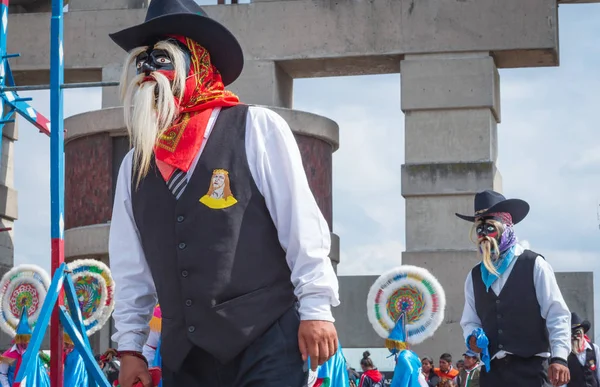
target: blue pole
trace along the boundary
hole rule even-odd
[[[50,174],[51,196],[51,268],[53,275],[64,261],[64,138],[63,115],[63,92],[61,86],[64,80],[63,45],[63,0],[52,0],[52,10],[50,40],[50,98],[52,130],[51,129]],[[51,387],[63,387],[63,376],[64,368],[62,352],[63,346],[63,336],[59,308],[65,303],[62,291],[52,313],[51,324]]]
[[[8,12],[8,6],[9,4],[8,0],[0,0],[0,18],[1,22],[0,31],[0,86],[3,87],[6,85],[6,65],[7,61],[5,57],[7,53],[7,34]],[[5,110],[10,107],[1,99],[0,104],[2,119],[3,120],[8,117]],[[1,157],[3,137],[2,134],[5,123],[1,122],[0,125],[0,157]],[[16,115],[14,117],[16,120]]]

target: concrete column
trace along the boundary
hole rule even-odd
[[[293,99],[293,80],[275,61],[262,61],[246,60],[241,76],[227,88],[236,93],[243,102],[252,104],[279,107],[291,108]]]
[[[469,237],[470,224],[455,217],[456,212],[468,214],[473,212],[473,197],[476,192],[486,189],[501,190],[501,177],[496,168],[497,150],[497,124],[500,120],[499,77],[493,58],[486,52],[457,54],[409,55],[401,63],[401,87],[402,109],[405,114],[405,163],[402,167],[402,194],[406,201],[406,250],[403,254],[403,264],[415,265],[427,268],[436,276],[445,290],[447,301],[445,322],[433,337],[415,348],[416,352],[436,356],[447,351],[459,356],[465,348],[460,322],[464,303],[464,281],[469,271],[478,261],[474,246]]]
[[[121,104],[118,87],[114,86],[110,87],[102,87],[102,108],[115,107],[121,106]],[[111,82],[120,81],[120,78],[123,65],[120,63],[113,63],[115,64],[110,64],[102,68],[102,82]]]
[[[0,228],[14,227],[14,222],[17,218],[17,192],[14,188],[14,143],[18,138],[17,122],[5,124],[3,129],[2,138],[0,166]],[[14,247],[13,242],[14,234],[14,230],[0,232],[0,276],[13,267],[14,261]],[[17,116],[13,114],[13,118],[16,120]]]

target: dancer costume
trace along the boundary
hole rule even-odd
[[[475,266],[468,275],[465,282],[465,304],[461,322],[467,347],[472,336],[476,338],[478,347],[482,350],[482,360],[486,365],[480,373],[480,386],[485,387],[501,387],[508,386],[531,387],[548,386],[547,370],[549,362],[567,366],[567,360],[571,347],[570,313],[559,289],[553,270],[543,257],[519,244],[513,227],[524,219],[529,211],[529,203],[519,199],[507,199],[498,192],[487,190],[474,195],[474,215],[455,214],[460,218],[473,223],[473,230],[476,234],[478,246],[482,252],[483,240],[495,241],[498,251],[492,251],[497,258],[491,262],[498,274],[493,273],[482,263]]]
[[[161,343],[161,331],[162,315],[160,305],[157,305],[154,310],[152,318],[150,322],[150,333],[148,337],[148,340],[145,345],[143,350],[143,354],[146,358],[150,367],[161,368],[162,362],[160,351]],[[160,383],[157,387],[162,387],[162,379]]]
[[[341,345],[338,342],[338,351],[329,360],[322,365],[317,367],[317,371],[313,372],[310,368],[310,358],[308,362],[309,372],[307,387],[348,387],[350,382],[349,378],[347,362],[343,354]]]
[[[415,387],[428,386],[421,372],[421,362],[418,356],[408,348],[410,344],[417,344],[432,336],[444,320],[445,300],[445,292],[435,277],[425,269],[415,266],[403,265],[381,275],[372,286],[369,292],[367,302],[368,317],[374,329],[385,341],[386,346],[397,361],[390,387]]]
[[[147,76],[178,80],[185,74],[183,90],[172,81],[170,90],[183,91],[182,98],[175,101],[176,120],[163,131],[154,145],[147,174],[139,177],[134,149],[124,157],[117,179],[109,242],[111,265],[118,287],[114,316],[116,332],[113,337],[121,354],[141,356],[148,332],[148,322],[158,299],[169,320],[163,319],[161,348],[164,386],[171,387],[185,385],[261,386],[301,385],[307,379],[298,343],[300,321],[334,321],[330,307],[339,305],[338,282],[329,257],[331,239],[330,230],[310,189],[298,145],[289,126],[281,116],[266,108],[242,104],[237,96],[224,88],[239,76],[243,67],[243,52],[235,37],[192,0],[151,0],[144,23],[111,34],[111,38],[125,51],[134,53],[139,78],[125,86],[137,110],[157,104],[153,93],[145,93]],[[166,55],[161,46],[166,46],[177,55]],[[169,104],[161,102],[160,111]]]
[[[91,259],[75,260],[68,264],[68,270],[72,273],[71,275],[87,335],[89,337],[101,329],[110,318],[114,305],[114,283],[109,267],[100,261]],[[89,387],[89,378],[82,356],[74,346],[73,342],[65,331],[64,338],[65,354],[64,363],[64,387]],[[68,307],[66,300],[64,305]]]
[[[50,280],[46,272],[41,268],[35,265],[18,265],[5,274],[0,282],[0,304],[2,311],[0,318],[0,328],[6,333],[14,338],[12,347],[3,353],[0,359],[0,383],[2,387],[11,387],[19,371],[22,360],[32,335],[32,330],[38,318],[50,284]],[[34,370],[27,379],[28,385],[39,387],[49,387],[50,383],[48,374],[40,356],[34,356]]]

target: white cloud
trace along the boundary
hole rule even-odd
[[[401,261],[402,253],[405,249],[404,244],[396,240],[386,238],[383,238],[377,243],[366,244],[346,249],[343,248],[341,252],[341,262],[338,268],[338,275],[378,275],[385,271],[401,265]]]

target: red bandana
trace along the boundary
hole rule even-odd
[[[185,85],[184,95],[179,106],[179,115],[175,122],[158,140],[154,150],[157,165],[163,177],[167,181],[176,168],[187,172],[190,168],[203,143],[208,122],[214,108],[234,106],[239,103],[239,98],[230,91],[225,90],[220,73],[211,63],[208,51],[191,39],[180,36],[171,36],[187,46],[191,54],[190,69]]]

